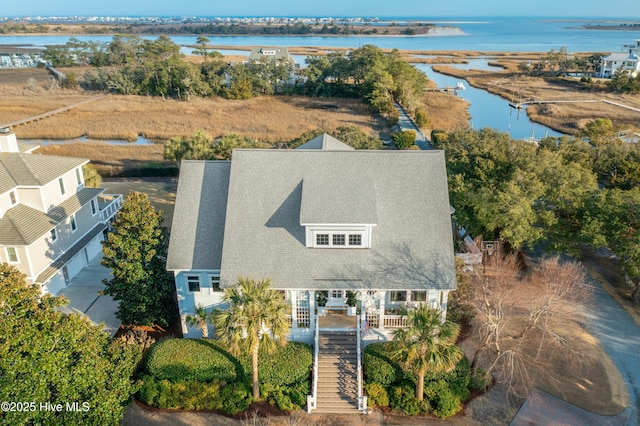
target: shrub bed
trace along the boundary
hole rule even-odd
[[[244,369],[238,361],[214,341],[197,339],[168,339],[154,344],[150,349],[145,365],[146,372],[157,379],[164,379],[176,382],[183,381],[191,381],[210,382],[214,381],[225,382],[243,381],[245,378]]]
[[[230,354],[214,340],[194,339],[169,339],[154,344],[150,349],[145,363],[142,378],[142,385],[137,395],[138,400],[152,406],[169,409],[202,410],[219,410],[231,415],[246,410],[253,401],[250,383],[251,369],[251,360],[249,356],[243,355],[237,358]],[[259,353],[259,374],[261,385],[261,397],[282,410],[292,410],[302,408],[310,391],[310,378],[313,360],[311,347],[302,343],[290,342],[271,354]]]
[[[424,394],[424,401],[418,400],[415,396],[416,377],[412,373],[403,371],[400,365],[391,359],[389,343],[375,343],[368,345],[365,349],[363,365],[365,382],[365,389],[368,395],[368,402],[370,406],[389,407],[404,414],[413,415],[428,413],[441,418],[446,418],[458,412],[462,407],[461,402],[469,398],[473,385],[481,385],[475,380],[471,380],[471,371],[468,360],[464,357],[451,372],[443,373],[425,373]]]

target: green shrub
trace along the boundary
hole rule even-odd
[[[368,406],[371,407],[379,406],[380,407],[389,407],[389,397],[385,388],[381,384],[377,383],[371,383],[364,386],[368,397]]]
[[[478,391],[486,389],[489,385],[491,381],[491,377],[483,370],[481,368],[477,368],[475,376],[471,378],[469,387],[474,390],[478,390]]]
[[[228,385],[223,388],[220,394],[223,402],[222,405],[222,410],[229,414],[235,414],[246,410],[253,401],[251,390],[248,385],[242,382],[236,382]]]
[[[244,372],[241,365],[228,353],[213,341],[197,339],[169,339],[158,342],[151,347],[145,365],[146,371],[155,378],[171,380],[175,382],[193,380],[208,382],[214,381],[223,382],[233,382],[237,380],[244,380]]]
[[[284,411],[291,411],[297,408],[292,402],[289,396],[282,392],[282,390],[278,390],[271,393],[267,399],[269,403]]]
[[[391,137],[395,145],[399,149],[407,149],[415,144],[416,136],[416,132],[413,130],[407,130],[405,131],[397,132],[392,134]]]
[[[464,357],[451,372],[433,373],[427,372],[425,375],[425,387],[430,383],[428,382],[444,381],[452,393],[460,400],[466,400],[470,395],[471,371],[468,359]]]
[[[426,113],[423,109],[419,108],[418,107],[415,111],[415,120],[418,127],[422,128],[426,128],[430,126],[430,121]]]
[[[429,412],[429,405],[428,401],[421,401],[415,398],[415,387],[410,381],[404,381],[401,385],[392,387],[390,393],[390,406],[395,410],[407,415],[415,415],[427,413]]]
[[[437,146],[441,145],[442,143],[446,143],[449,137],[447,132],[443,130],[439,129],[433,129],[431,133],[431,140],[434,145]]]
[[[446,418],[458,412],[462,408],[460,400],[450,389],[448,383],[443,380],[437,380],[429,383],[425,388],[424,394],[433,408],[432,414],[441,418]]]
[[[220,385],[217,383],[205,383],[196,381],[178,382],[171,382],[168,380],[158,380],[146,374],[142,379],[143,383],[137,395],[137,399],[146,404],[160,408],[167,409],[203,410],[217,410],[222,409],[222,399],[220,393]]]
[[[394,108],[394,109],[389,111],[387,114],[387,122],[389,126],[392,126],[396,125],[399,121],[400,116],[399,111]]]
[[[310,346],[299,342],[288,342],[285,346],[279,347],[275,351],[270,354],[259,352],[259,379],[261,383],[268,384],[275,386],[289,385],[303,381],[309,381],[313,363],[313,352]],[[241,361],[245,371],[251,372],[251,360],[249,356],[243,356]]]
[[[363,366],[365,379],[367,383],[377,383],[383,386],[387,386],[399,382],[404,378],[404,374],[398,363],[391,360],[387,349],[389,344],[383,343],[373,343],[366,347],[364,353]]]

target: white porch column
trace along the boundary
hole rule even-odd
[[[292,329],[297,329],[298,327],[297,314],[297,293],[294,289],[289,291],[290,295],[291,308],[292,324]]]
[[[384,318],[386,299],[386,290],[383,290],[379,291],[379,320],[378,329],[384,329]]]
[[[445,322],[446,321],[447,311],[448,297],[449,291],[444,290],[440,292],[441,297],[440,298],[441,318],[441,322]]]
[[[312,337],[313,336],[315,335],[315,327],[316,325],[314,320],[315,318],[315,308],[316,302],[315,291],[313,290],[309,290],[309,296],[308,294],[309,300],[309,329]]]

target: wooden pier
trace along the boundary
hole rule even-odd
[[[0,124],[0,128],[10,128],[41,120],[67,111],[85,104],[96,101],[107,96],[105,94],[100,96],[94,97],[74,104],[31,117],[7,123],[4,124]]]

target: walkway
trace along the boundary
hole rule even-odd
[[[15,121],[3,124],[0,124],[0,128],[9,128],[14,127],[36,121],[58,114],[65,112],[69,110],[94,101],[101,99],[105,97],[105,95],[101,95],[70,105],[54,110],[28,118]]]
[[[417,126],[402,107],[398,103],[393,104],[399,113],[399,118],[398,125],[402,131],[409,130],[414,130],[416,133],[416,139],[415,143],[420,149],[425,150],[429,150],[433,149],[433,148],[428,139]]]
[[[590,310],[584,314],[587,321],[587,327],[598,340],[618,369],[624,380],[627,387],[632,407],[640,407],[640,329],[629,315],[609,294],[596,280],[591,279],[594,290],[594,297],[593,304]],[[639,420],[637,410],[634,410],[633,415],[629,424],[638,424]]]
[[[69,304],[59,308],[60,311],[66,313],[77,313],[82,315],[86,315],[93,324],[97,325],[103,322],[105,323],[104,331],[113,336],[119,328],[121,323],[115,315],[118,305],[110,296],[100,296],[99,294],[105,287],[101,280],[111,278],[110,270],[100,264],[101,256],[99,256],[90,262],[89,266],[85,268],[72,279],[67,287],[63,288],[57,295],[63,295],[69,300]]]

